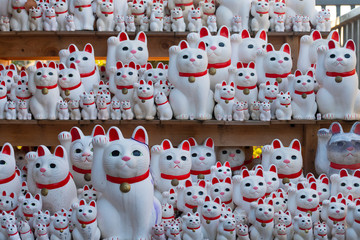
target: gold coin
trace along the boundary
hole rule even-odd
[[[199,179],[205,179],[204,175],[202,174],[200,174],[196,177]]]
[[[273,103],[273,100],[269,100],[270,103]]]
[[[122,92],[125,96],[128,92],[128,89],[127,88],[123,88],[122,91]]]
[[[41,190],[41,195],[46,196],[48,195],[48,189],[44,188],[42,189]]]
[[[82,7],[79,7],[79,11],[82,12],[83,8],[82,10]]]
[[[17,10],[17,13],[21,13],[21,9],[19,7]]]
[[[335,224],[337,224],[337,221],[332,222]]]
[[[303,93],[302,96],[303,99],[306,99],[307,98],[307,94],[305,93]]]
[[[84,176],[84,180],[87,181],[91,181],[91,173],[86,173]]]
[[[82,226],[81,224],[82,228],[86,228],[86,224],[82,224]]]
[[[65,96],[69,96],[70,95],[70,91],[71,90],[67,89],[65,91]]]
[[[260,17],[264,16],[262,15],[264,14],[260,14]]]
[[[282,78],[278,77],[276,78],[276,82],[280,83],[278,84],[282,83]]]
[[[216,69],[212,67],[209,69],[209,74],[211,75],[215,75],[216,73]]]
[[[45,95],[49,94],[48,93],[48,88],[43,88],[42,90],[42,94]]]
[[[290,183],[290,182],[289,178],[284,178],[282,181],[283,185],[284,184]]]
[[[108,17],[108,14],[105,14],[105,17]]]
[[[178,186],[179,182],[179,180],[177,179],[172,179],[171,181],[171,185],[175,187],[176,186]]]
[[[245,88],[243,91],[243,92],[245,95],[249,95],[250,91],[248,88]]]
[[[194,83],[196,79],[195,78],[194,76],[190,76],[188,79],[188,80],[190,83]]]
[[[56,14],[56,17],[59,17],[59,14]]]
[[[336,78],[335,76],[335,81],[338,83],[342,82],[342,77],[341,76],[337,76]]]
[[[262,227],[266,227],[266,223],[262,223],[261,225]]]
[[[120,185],[120,191],[124,193],[126,193],[130,191],[131,189],[131,185],[129,183],[125,182],[121,184]]]
[[[233,234],[233,231],[231,231],[230,234]]]
[[[210,224],[210,220],[206,220],[206,223],[209,224]]]

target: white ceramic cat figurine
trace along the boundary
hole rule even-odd
[[[10,21],[9,17],[7,17],[1,16],[0,21],[0,30],[4,32],[9,32],[10,30]]]
[[[30,224],[28,225],[33,226],[34,217],[34,213],[36,213],[42,209],[42,201],[41,197],[38,193],[33,197],[29,191],[25,196],[20,196],[18,199],[19,204],[18,217],[21,218],[24,222],[25,220]]]
[[[293,31],[296,32],[303,32],[303,22],[302,20],[303,16],[301,15],[297,15],[292,18]]]
[[[182,226],[183,235],[182,238],[183,240],[202,239],[203,239],[203,232],[200,219],[200,214],[197,212],[193,214],[189,212],[186,215],[182,216],[183,223]]]
[[[270,121],[271,119],[271,105],[269,101],[265,101],[261,103],[260,108],[260,115],[259,117],[261,121]]]
[[[326,224],[327,226],[328,232],[328,236],[331,236],[332,231],[337,223],[346,223],[347,207],[346,200],[341,193],[336,196],[331,196],[329,200],[324,200],[321,212],[321,217]]]
[[[54,216],[51,217],[51,223],[49,229],[49,231],[51,235],[51,240],[70,240],[71,238],[71,234],[69,228],[69,220],[66,213],[62,213],[62,214],[55,213]]]
[[[344,119],[353,120],[359,118],[358,104],[360,103],[358,85],[357,81],[358,77],[355,68],[356,65],[355,44],[353,40],[348,40],[343,47],[339,47],[334,40],[330,40],[327,46],[322,46],[318,48],[318,61],[316,67],[315,77],[321,87],[318,92],[316,98],[320,112],[324,119]],[[342,101],[341,104],[332,105],[332,103]]]
[[[164,13],[162,9],[158,8],[154,8],[152,11],[150,21],[150,31],[163,31],[164,22],[163,21]]]
[[[80,97],[80,105],[82,109],[81,111],[81,115],[84,120],[95,120],[97,117],[97,110],[95,102],[95,97],[93,92],[88,93],[84,92]]]
[[[220,162],[216,162],[216,165],[212,166],[211,167],[211,174],[210,179],[212,179],[215,177],[216,177],[221,181],[225,180],[228,177],[232,176],[231,166],[230,166],[229,162],[225,162],[222,166]]]
[[[292,107],[291,102],[292,102],[290,94],[290,92],[285,92],[287,93],[281,92],[279,93],[276,102],[276,108],[275,115],[277,120],[291,120],[292,112]]]
[[[96,103],[98,111],[97,115],[98,119],[103,120],[107,120],[111,117],[110,116],[107,106],[107,102],[104,100],[100,100]]]
[[[320,15],[319,15],[317,16],[316,17],[316,30],[322,32],[326,31],[324,30],[326,29],[324,16]]]
[[[334,227],[332,231],[332,237],[333,235],[332,239],[335,240],[345,240],[345,235],[347,230],[345,224],[346,223],[337,223]]]
[[[248,229],[249,230],[247,225],[239,224],[236,226],[236,230],[237,238],[239,240],[250,240],[249,235]]]
[[[218,103],[215,105],[214,112],[215,118],[218,120],[232,121],[232,118],[233,106],[235,103],[235,96],[234,81],[229,84],[228,84],[224,81],[221,83],[216,84],[215,91],[214,100]]]
[[[294,231],[295,229],[294,239],[301,240],[313,239],[313,230],[312,225],[311,214],[309,213],[305,214],[300,214],[294,217]]]
[[[231,22],[234,16],[240,16],[242,20],[242,28],[244,29],[248,29],[249,21],[249,17],[251,8],[251,4],[252,0],[248,0],[241,2],[234,0],[224,0],[219,2],[220,4],[216,12],[216,16],[218,20],[218,25],[220,26],[225,25],[229,27],[231,27]]]
[[[163,83],[166,83],[167,79],[167,74],[168,66],[163,64],[162,62],[159,62],[156,68],[153,68],[152,64],[147,62],[145,72],[144,70],[141,77],[147,82],[151,80],[154,84],[160,82],[158,81],[163,81]]]
[[[136,31],[136,27],[134,19],[134,16],[133,15],[129,15],[125,17],[126,29],[127,32],[134,32]]]
[[[213,33],[217,32],[217,23],[216,16],[214,15],[210,16],[209,16],[207,20],[207,26],[210,32]]]
[[[302,75],[301,71],[297,70],[293,76],[291,73],[288,77],[289,83],[289,89],[291,89],[291,96],[292,100],[291,105],[293,117],[295,119],[306,119],[311,120],[315,119],[315,115],[317,111],[317,104],[315,100],[315,94],[314,90],[315,86],[314,77],[314,72],[310,69],[306,74]]]
[[[232,32],[237,33],[241,32],[242,30],[242,20],[240,16],[234,16],[232,20],[231,28]]]
[[[161,223],[163,226],[167,226],[167,225],[171,224],[172,220],[173,222],[175,218],[174,213],[174,207],[170,204],[166,203],[161,206],[162,210],[162,219]]]
[[[75,31],[75,27],[74,16],[69,14],[69,15],[66,16],[65,19],[66,17],[66,21],[65,25],[66,31]]]
[[[286,228],[285,224],[281,223],[277,223],[279,224],[276,224],[274,228],[273,233],[275,237],[274,240],[286,240],[287,238]]]
[[[346,239],[358,239],[360,235],[360,210],[359,212],[360,206],[360,200],[355,200],[355,201],[348,204],[348,209],[346,217],[347,228],[346,233]]]
[[[48,227],[47,229],[46,225],[40,224],[38,224],[35,229],[34,234],[39,237],[37,237],[36,240],[47,240],[51,239],[49,237]]]
[[[184,18],[182,9],[179,7],[177,7],[171,10],[171,20],[172,24],[171,27],[173,32],[185,32],[186,26]]]
[[[111,103],[111,110],[110,115],[112,120],[121,120],[121,106],[120,101],[116,101],[114,99]]]
[[[90,203],[93,199],[96,203],[98,197],[98,193],[97,192],[93,187],[88,187],[90,186],[86,185],[81,189],[81,188],[77,190],[78,194],[78,198],[80,199],[84,199],[87,203]]]
[[[8,240],[21,240],[20,235],[17,228],[16,224],[8,224],[6,227],[6,231],[8,235]]]
[[[134,118],[134,114],[131,108],[130,101],[122,101],[121,104],[122,119],[125,120],[132,120]]]
[[[27,9],[26,11],[25,6],[26,0],[9,0],[8,4],[7,4],[8,9],[8,13],[12,16],[10,20],[10,27],[12,31],[29,31],[29,23]],[[3,5],[5,9],[6,5]]]
[[[142,0],[135,0],[131,2],[128,2],[128,7],[129,5],[128,11],[128,15],[130,15],[134,16],[134,21],[136,26],[139,26],[142,18],[145,14],[146,8],[146,2]]]
[[[319,222],[314,224],[314,236],[315,240],[326,240],[328,239],[327,234],[327,228],[326,223]]]
[[[236,102],[233,106],[232,112],[233,114],[233,120],[236,121],[244,121],[245,119],[245,112],[244,107],[245,109],[244,102]]]
[[[274,229],[274,224],[273,220],[274,216],[274,211],[273,204],[272,200],[270,200],[266,201],[261,198],[256,201],[252,202],[250,206],[249,218],[249,222],[253,224],[253,225],[250,229],[250,238],[253,239],[258,239],[260,238],[269,240],[273,239],[272,232],[273,227]]]
[[[56,15],[56,19],[59,31],[66,31],[66,16],[68,16],[68,2],[65,0],[56,0],[56,1],[54,4],[55,11]]]
[[[69,10],[74,16],[75,30],[88,30],[93,31],[94,27],[95,17],[93,13],[92,2],[91,0],[71,0],[69,3]]]
[[[206,26],[207,23],[208,25],[209,19],[210,15],[211,16],[216,18],[215,13],[216,9],[215,2],[214,0],[203,0],[205,1],[200,1],[199,6],[201,10],[201,13],[202,25]],[[209,30],[212,32],[216,32],[218,30],[213,31]],[[208,27],[209,28],[209,25]]]
[[[123,16],[117,15],[115,18],[115,31],[120,32],[124,32],[126,30],[125,25],[125,20]]]
[[[29,225],[27,221],[20,220],[19,219],[17,224],[21,239],[34,240],[34,236],[32,230]]]
[[[36,225],[39,224],[43,224],[48,227],[49,227],[50,223],[50,212],[47,210],[43,212],[41,211],[35,212],[33,215],[34,219],[33,220],[33,228],[36,228]]]
[[[275,119],[276,107],[276,101],[279,91],[279,84],[276,82],[275,81],[272,85],[268,80],[265,84],[264,83],[260,84],[258,98],[260,101],[267,102],[271,105],[271,118],[274,119]]]
[[[234,175],[239,175],[240,173],[241,168],[246,164],[245,161],[245,152],[243,148],[237,147],[218,147],[217,150],[217,160],[224,164],[225,162],[229,162],[232,171]]]
[[[268,196],[272,193],[277,191],[280,185],[280,182],[277,174],[277,170],[276,166],[272,164],[269,169],[268,171],[264,171],[264,177],[266,184],[267,187],[266,194]]]
[[[166,240],[164,229],[164,226],[162,224],[158,225],[157,224],[152,227],[152,234],[151,239],[156,240]]]
[[[17,197],[13,192],[9,192],[3,191],[1,196],[0,197],[0,209],[2,213],[3,211],[9,213],[12,211],[17,214],[18,206],[18,201]]]
[[[226,215],[220,218],[220,222],[218,226],[218,229],[216,239],[219,240],[235,240],[236,238],[236,222],[234,216],[235,215],[229,216]]]
[[[168,240],[181,240],[181,227],[179,223],[175,221],[170,225],[169,226],[165,226],[166,231],[165,235],[166,234]]]
[[[1,158],[4,162],[2,170],[0,171],[0,175],[2,182],[0,186],[0,190],[1,194],[4,191],[10,192],[14,192],[16,196],[20,196],[21,182],[19,177],[20,173],[16,171],[16,166],[14,150],[11,144],[9,143],[5,143],[2,149],[0,154]]]
[[[204,180],[201,180],[196,183],[192,184],[191,180],[186,180],[184,185],[179,185],[176,187],[177,193],[177,208],[184,213],[191,212],[195,210],[197,206],[201,203],[200,202],[204,200],[205,196],[207,196],[206,183]]]
[[[164,23],[163,30],[166,32],[171,32],[171,17],[169,16],[164,16],[163,25]]]
[[[291,215],[289,211],[283,212],[285,211],[280,210],[279,212],[275,211],[274,217],[275,219],[275,224],[276,224],[280,223],[285,225],[286,229],[286,235],[287,235],[285,239],[291,240],[292,238],[293,240],[294,231],[294,227],[292,223],[292,220]],[[275,199],[273,199],[273,201],[274,205],[276,205]],[[276,207],[274,206],[274,211]]]
[[[201,222],[203,230],[204,237],[205,239],[214,240],[216,239],[217,231],[218,226],[220,222],[221,212],[221,201],[218,197],[213,200],[208,196],[204,197],[206,198],[199,201],[199,206],[198,210],[201,216]]]
[[[279,91],[287,91],[288,86],[288,82],[287,77],[291,72],[292,66],[291,49],[289,44],[285,43],[281,47],[279,51],[275,51],[275,50],[272,44],[267,44],[265,49],[261,49],[257,52],[256,65],[256,70],[258,75],[258,79],[259,83],[265,83],[268,81],[273,84],[276,81],[279,85]]]
[[[62,63],[59,64],[59,78],[58,82],[59,84],[61,97],[64,99],[76,100],[80,100],[80,96],[85,90],[84,86],[81,81],[80,73],[79,73],[77,65],[73,62],[71,64],[70,62],[70,67],[68,68]]]
[[[177,119],[197,119],[202,120],[211,119],[213,108],[213,94],[210,88],[210,81],[207,68],[208,64],[205,43],[200,41],[198,48],[190,48],[186,41],[181,41],[179,46],[172,46],[170,49],[169,72],[169,81],[174,87],[169,96],[169,100],[174,112],[174,117]]]
[[[275,31],[278,32],[284,32],[285,30],[285,20],[283,15],[278,15],[275,19]],[[304,26],[304,23],[303,24]]]
[[[325,30],[326,32],[330,32],[331,30],[331,11],[328,9],[322,9],[318,14],[324,17],[325,23]]]
[[[32,31],[42,31],[43,29],[43,13],[41,8],[39,7],[32,7],[29,11],[29,29]]]
[[[322,205],[323,200],[328,199],[329,199],[330,195],[330,184],[329,179],[325,174],[321,174],[317,180],[312,176],[308,177],[309,173],[307,176],[309,183],[315,182],[317,186],[317,190],[318,192],[320,205]]]
[[[28,185],[30,192],[42,194],[43,207],[53,213],[62,209],[62,208],[69,209],[72,203],[77,202],[77,193],[75,184],[69,169],[68,159],[65,148],[60,145],[56,147],[54,154],[51,154],[47,147],[42,145],[38,147],[37,152],[29,152],[26,156],[28,163]]]
[[[192,8],[188,13],[188,26],[187,26],[189,31],[192,32],[199,32],[203,24],[202,23],[201,12],[200,7],[196,8]]]
[[[276,26],[277,19],[278,17],[282,17],[283,21],[285,21],[286,15],[285,16],[286,10],[286,2],[283,0],[275,0],[274,2],[270,2],[270,7],[269,11],[270,19],[270,27],[271,31],[277,31],[275,26]]]
[[[79,104],[79,100],[70,100],[69,104],[70,114],[70,119],[73,120],[79,120],[81,119],[81,115],[79,107],[80,107]]]
[[[0,96],[1,94],[0,99],[0,119],[4,119],[5,117],[4,112],[5,114],[5,110],[7,103],[7,88],[5,82],[6,81],[1,81],[0,86]]]
[[[117,62],[121,61],[124,64],[128,64],[132,61],[141,66],[144,67],[147,62],[149,55],[147,45],[147,40],[146,36],[144,32],[139,32],[136,36],[134,40],[130,40],[126,32],[120,32],[117,37],[110,37],[107,42],[108,48],[107,55],[106,68],[108,72],[112,67],[116,67]]]
[[[76,239],[83,240],[100,240],[100,231],[97,225],[97,207],[95,201],[91,201],[88,205],[83,198],[79,203],[73,204],[73,209],[74,213],[72,214],[71,221],[75,226],[72,232],[72,236]]]
[[[102,234],[102,238],[110,238],[131,239],[150,238],[152,226],[160,223],[161,215],[161,206],[153,194],[154,189],[151,177],[149,174],[150,156],[150,152],[148,148],[148,136],[146,131],[143,127],[139,126],[134,131],[131,139],[125,139],[119,129],[115,127],[110,128],[106,136],[101,134],[94,136],[93,140],[94,152],[94,160],[92,170],[92,179],[93,185],[101,194],[97,202],[98,214],[97,219],[99,228]],[[139,194],[145,194],[147,198],[137,198]],[[133,216],[130,220],[128,216]],[[119,161],[122,165],[118,165]],[[114,217],[109,218],[110,215]]]
[[[44,26],[44,31],[57,31],[58,27],[57,21],[56,18],[55,8],[53,7],[46,7],[44,11],[44,23],[43,28]]]
[[[5,105],[5,118],[8,120],[16,120],[16,115],[17,117],[16,110],[16,103],[13,101],[9,100]]]
[[[339,174],[333,174],[330,176],[331,184],[331,194],[334,195],[341,193],[345,196],[348,196],[350,193],[354,199],[356,199],[360,197],[360,189],[358,189],[358,185],[360,182],[360,172],[359,170],[355,170],[353,175],[349,174],[347,170],[345,169],[341,169]]]
[[[303,16],[302,21],[302,28],[304,32],[310,32],[311,28],[310,23],[310,18],[307,16]]]
[[[167,97],[164,92],[159,92],[155,97],[155,101],[157,108],[157,115],[160,120],[171,120],[173,116],[173,112],[171,107],[168,101]]]
[[[229,177],[224,180],[220,181],[218,178],[214,177],[211,182],[212,186],[209,186],[208,192],[211,198],[214,199],[217,197],[221,198],[220,199],[222,204],[224,204],[232,209],[234,208],[234,205],[232,200],[233,188],[232,182],[230,177]]]
[[[154,119],[154,117],[156,113],[156,109],[154,101],[154,90],[152,81],[150,81],[146,83],[144,80],[140,80],[140,82],[134,84],[135,91],[134,92],[134,111],[136,119],[145,119],[150,120]]]
[[[58,115],[59,120],[69,120],[70,114],[69,115],[68,103],[65,101],[60,100],[58,103],[57,107]]]
[[[96,23],[98,32],[99,31],[113,31],[114,29],[114,7],[113,0],[99,0],[97,3],[97,8],[96,13],[98,18]]]
[[[270,27],[269,14],[270,5],[268,0],[259,0],[255,1],[252,1],[251,14],[253,17],[251,23],[251,27],[252,31],[258,31],[261,29],[265,29],[263,30],[268,31]]]
[[[198,144],[194,138],[189,138],[188,140],[191,146],[191,154],[192,158],[191,175],[192,179],[195,183],[198,179],[204,179],[208,181],[210,180],[211,166],[215,165],[216,159],[215,150],[215,146],[214,142],[212,138],[206,138],[203,144],[202,145],[198,145]]]

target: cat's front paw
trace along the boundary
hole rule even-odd
[[[300,43],[310,44],[314,41],[312,39],[309,35],[305,35],[303,36],[302,36],[300,40],[302,42]]]
[[[35,73],[36,69],[37,70],[36,66],[33,65],[28,67],[28,71],[31,73]]]
[[[241,34],[233,34],[233,36],[232,34],[230,38],[231,42],[237,43],[240,43],[242,40],[241,36],[239,35]]]
[[[38,156],[36,152],[28,152],[25,156],[25,158],[28,162],[33,161],[35,161],[36,160]]]
[[[151,153],[160,153],[163,149],[161,145],[154,145],[151,149]]]
[[[265,56],[266,52],[266,50],[262,48],[258,49],[256,52],[256,56],[261,57],[261,56]]]
[[[185,186],[183,185],[178,185],[176,188],[177,191],[183,191],[185,188]]]
[[[266,145],[262,147],[262,153],[272,153],[273,149],[274,150],[272,146],[273,145]]]
[[[71,136],[70,132],[65,131],[61,132],[58,136],[58,139],[60,142],[65,141],[67,142],[72,140],[72,136]]]
[[[195,43],[198,41],[199,37],[198,33],[190,33],[189,35],[188,33],[187,40],[188,42]]]
[[[338,174],[332,174],[330,177],[331,182],[334,183],[339,181],[340,177]]]
[[[335,118],[335,115],[331,113],[327,113],[329,114],[323,114],[322,118],[324,119],[331,120]]]
[[[240,175],[235,175],[237,176],[233,176],[233,179],[234,183],[240,183],[242,179]]]
[[[253,208],[257,208],[258,205],[257,202],[251,202],[250,207]]]
[[[93,141],[93,146],[96,147],[101,147],[105,146],[108,142],[108,140],[106,136],[104,135],[99,135],[94,137],[92,143]]]
[[[325,138],[327,139],[331,137],[332,135],[331,131],[328,129],[324,128],[317,131],[319,132],[317,134],[318,138]]]
[[[294,80],[295,76],[293,74],[289,74],[287,78],[288,78],[289,82],[290,81]]]
[[[62,49],[61,51],[60,49],[59,55],[60,59],[64,59],[68,57],[70,54],[69,50],[67,49]]]
[[[318,53],[326,53],[324,52],[328,51],[328,47],[326,45],[322,45],[318,47],[317,50]]]
[[[119,41],[118,38],[113,36],[114,37],[110,37],[107,41],[108,45],[111,46],[116,46]]]
[[[180,51],[180,47],[176,46],[172,46],[171,48],[170,46],[169,53],[172,54],[176,54]]]
[[[111,67],[109,70],[110,75],[111,74],[115,74],[117,70],[117,68],[115,67]]]
[[[344,118],[346,120],[357,120],[358,119],[358,115],[356,114],[346,114]]]

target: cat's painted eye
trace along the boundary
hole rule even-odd
[[[188,59],[188,55],[184,55],[183,58],[184,59]]]
[[[40,163],[36,163],[35,167],[38,168],[40,168]]]
[[[259,182],[259,185],[262,186],[265,184],[263,182]]]
[[[296,160],[297,158],[297,156],[296,155],[292,155],[291,158],[292,160]]]
[[[301,196],[299,197],[303,199],[307,197],[305,195],[301,195]]]
[[[197,157],[197,153],[192,153],[192,157]]]
[[[56,164],[52,163],[50,164],[50,168],[55,168],[56,166]]]
[[[92,213],[92,210],[88,210],[89,213]]]
[[[37,72],[37,74],[39,77],[42,73],[41,72]]]
[[[267,90],[268,91],[271,89],[268,87]]]
[[[273,179],[272,177],[272,181],[276,181],[278,180],[274,177]]]
[[[36,206],[36,204],[35,203],[31,203],[32,206]]]
[[[210,45],[207,43],[205,43],[206,47],[208,47]]]
[[[313,194],[312,197],[315,198],[318,196],[315,194]]]
[[[121,153],[117,150],[115,150],[111,152],[111,156],[116,157],[118,157],[120,154]]]
[[[249,44],[248,47],[250,49],[254,48],[254,45],[253,44]]]
[[[206,154],[207,157],[211,157],[213,155],[209,152],[207,153]]]
[[[306,81],[309,83],[312,81],[309,79]]]
[[[3,160],[0,160],[0,165],[5,165],[7,163]]]
[[[67,76],[72,77],[73,77],[73,74],[70,74]]]
[[[343,147],[345,145],[344,142],[337,142],[337,146],[339,147]]]
[[[185,156],[181,156],[181,160],[184,161],[188,160],[187,159],[187,157]]]
[[[301,80],[297,80],[297,83],[301,83]]]
[[[59,78],[62,78],[64,76],[61,74],[59,74]],[[20,89],[20,88],[19,87],[19,89]]]
[[[337,56],[335,54],[331,54],[330,57],[331,58],[335,58]]]
[[[243,75],[243,73],[239,73],[238,76],[242,77]]]
[[[128,51],[130,49],[126,46],[121,49],[124,51]]]
[[[51,76],[55,74],[53,72],[49,72],[50,77]]]
[[[222,169],[218,169],[218,172],[222,172]]]
[[[354,187],[359,187],[359,183],[354,183]]]
[[[79,208],[79,212],[82,212],[84,210],[80,209]]]
[[[344,57],[346,58],[350,58],[352,56],[349,54],[345,54]]]
[[[223,150],[222,153],[223,154],[227,154],[227,150]]]
[[[217,209],[217,207],[215,206],[213,206],[213,209]]]
[[[193,194],[191,192],[187,192],[187,195],[190,196]],[[204,205],[204,207],[205,207],[205,206]]]
[[[342,210],[345,210],[344,207],[339,208]]]
[[[87,192],[86,194],[85,192],[84,196],[88,196]]]
[[[224,91],[226,91],[226,88],[221,89]]]
[[[325,188],[322,189],[323,192],[327,192],[327,189]]]
[[[263,209],[261,208],[259,208],[259,211],[263,211]]]
[[[170,200],[174,200],[174,197],[170,197]]]
[[[203,191],[199,191],[198,193],[201,197],[204,193]]]
[[[73,61],[75,61],[75,59],[76,58],[72,57],[68,60]]]
[[[230,169],[228,168],[225,170],[228,172],[230,172]]]
[[[197,55],[198,60],[199,59],[202,59],[204,57],[201,55]]]
[[[163,76],[163,73],[159,73],[159,76]]]
[[[221,42],[218,44],[220,47],[224,47],[225,45],[225,43]]]
[[[285,62],[286,61],[289,61],[289,58],[288,57],[284,57]]]
[[[250,187],[252,185],[250,183],[246,183],[245,185],[246,187]]]
[[[75,153],[82,153],[82,149],[78,148],[75,150]]]
[[[25,202],[22,204],[26,206],[27,204],[27,202]]]
[[[279,154],[277,157],[276,155],[276,160],[281,160],[282,158]]]
[[[226,188],[225,191],[228,192],[231,190],[228,188]]]
[[[168,160],[172,160],[172,156],[170,155],[169,155],[165,158]]]
[[[121,72],[117,72],[117,74],[115,75],[120,76],[121,74]]]
[[[347,185],[345,184],[347,183],[343,182],[339,185],[343,187]]]
[[[142,156],[142,153],[138,150],[134,150],[132,153],[133,156]]]
[[[275,57],[271,57],[270,60],[271,61],[275,61],[277,59]]]
[[[250,73],[251,76],[255,76],[255,73]]]
[[[214,191],[215,192],[219,192],[219,189],[216,188]]]

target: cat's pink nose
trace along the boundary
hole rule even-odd
[[[339,213],[341,211],[337,210],[336,209],[336,213]]]
[[[348,186],[347,188],[348,190],[352,190],[352,187]]]
[[[214,51],[215,50],[218,48],[215,46],[211,46],[210,49]]]
[[[245,76],[245,79],[249,79],[251,77],[249,76]]]
[[[257,190],[259,188],[256,186],[252,188],[255,190]]]
[[[207,209],[209,213],[211,210],[211,209]]]
[[[125,156],[121,159],[124,161],[129,161],[131,158],[127,156]]]
[[[320,192],[318,192],[319,197],[321,195],[323,194]]]
[[[338,61],[343,61],[343,59],[339,57],[340,58],[335,59]]]
[[[268,185],[271,185],[273,183],[271,182],[267,182]]]
[[[44,168],[40,168],[40,172],[46,172],[46,169]]]
[[[195,195],[191,198],[196,199],[197,199],[197,196]]]
[[[87,157],[92,155],[89,153],[83,153],[82,156],[86,156]]]
[[[303,81],[302,85],[306,85],[305,81],[304,83]]]
[[[203,160],[201,161],[205,160],[205,157],[202,156],[198,159],[201,160]]]
[[[282,162],[284,162],[286,164],[290,163],[290,160],[286,159]]]
[[[157,77],[159,76],[154,76],[155,79],[159,78]]]
[[[265,215],[269,214],[267,213],[269,212],[264,212]]]
[[[354,147],[348,147],[347,150],[349,151],[353,151],[354,149]]]
[[[134,50],[129,51],[133,54],[134,54],[138,51]]]
[[[232,153],[228,155],[231,157],[235,157],[235,155],[236,154]]]
[[[279,60],[278,63],[281,63],[279,64],[283,63],[283,60]]]
[[[126,75],[122,75],[122,78],[126,78],[128,76]]]
[[[191,62],[195,62],[195,59],[193,58],[190,59]]]
[[[220,195],[224,195],[226,193],[222,192],[221,191]]]
[[[75,63],[80,63],[80,60],[76,60]]]
[[[47,78],[47,75],[44,75],[41,77],[46,78]]]
[[[85,216],[88,214],[84,213],[82,214]]]
[[[312,202],[312,199],[309,199],[306,201],[311,202]]]

